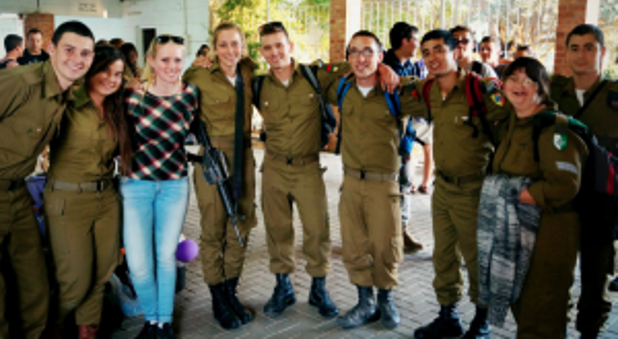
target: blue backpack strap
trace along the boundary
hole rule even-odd
[[[337,88],[337,101],[339,112],[340,118],[337,135],[337,143],[335,151],[336,154],[340,154],[340,149],[342,137],[342,120],[343,122],[342,115],[343,117],[342,110],[342,106],[343,100],[350,88],[352,83],[351,81],[346,83],[349,78],[343,77],[340,81]]]

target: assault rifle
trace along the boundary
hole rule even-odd
[[[230,219],[241,247],[245,247],[238,227],[239,220],[243,220],[245,216],[239,215],[237,203],[233,201],[226,182],[229,178],[229,172],[224,153],[214,148],[210,142],[203,121],[197,116],[193,122],[192,131],[200,144],[205,148],[202,156],[200,156],[188,153],[189,160],[193,162],[199,163],[205,180],[209,185],[216,184],[225,210],[227,215]]]

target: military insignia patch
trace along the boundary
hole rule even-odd
[[[419,100],[419,94],[417,90],[416,89],[412,91],[411,94],[416,100]]]
[[[334,66],[331,64],[326,64],[324,68],[327,72],[333,73],[338,71],[338,67]]]
[[[614,110],[618,111],[618,92],[613,91],[609,91],[608,94],[608,106]]]
[[[493,100],[495,104],[502,107],[505,103],[505,100],[502,94],[498,93],[495,93],[491,95],[491,99]]]
[[[567,136],[563,134],[555,133],[554,136],[554,145],[557,149],[561,151],[565,149],[567,145]]]

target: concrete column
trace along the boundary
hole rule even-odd
[[[558,74],[567,75],[571,74],[570,70],[566,62],[566,38],[569,32],[576,26],[583,23],[598,24],[599,13],[600,9],[600,0],[559,0],[558,19],[558,25],[556,29],[556,45],[555,50],[554,73]]]
[[[330,62],[337,62],[342,61],[345,57],[345,49],[350,37],[357,31],[360,30],[361,24],[361,1],[355,0],[331,0],[330,9],[330,33],[329,56]]]
[[[24,39],[27,40],[27,32],[31,29],[35,28],[40,30],[43,34],[43,49],[46,50],[49,43],[53,35],[55,26],[54,23],[54,14],[32,13],[29,14],[25,14],[24,21]]]

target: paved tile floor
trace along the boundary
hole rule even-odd
[[[203,283],[199,257],[187,265],[187,287],[176,296],[174,324],[179,338],[407,338],[412,338],[414,329],[430,321],[436,316],[438,307],[431,284],[434,275],[431,257],[433,246],[431,231],[430,206],[430,196],[415,194],[412,199],[412,211],[415,219],[411,232],[425,244],[425,249],[417,254],[407,255],[399,269],[400,284],[395,290],[396,303],[402,316],[401,326],[392,331],[385,330],[379,322],[353,330],[345,331],[339,328],[334,320],[323,320],[314,308],[306,304],[311,280],[305,271],[301,245],[302,233],[297,212],[295,218],[297,258],[297,272],[292,276],[298,302],[277,319],[264,316],[262,308],[270,296],[275,284],[275,279],[268,269],[269,258],[265,241],[265,230],[260,206],[261,176],[258,170],[257,180],[258,194],[257,199],[259,223],[251,234],[245,267],[239,290],[240,299],[257,312],[256,318],[252,323],[233,331],[224,331],[213,318],[208,287]],[[339,195],[338,191],[342,178],[341,162],[339,157],[332,154],[322,154],[322,165],[328,168],[324,176],[328,196],[333,250],[331,258],[332,270],[327,279],[327,288],[342,313],[356,304],[356,289],[349,283],[347,273],[342,263],[340,230],[337,209]],[[199,216],[195,195],[192,190],[189,209],[183,232],[189,238],[197,241],[200,235]],[[114,338],[134,338],[144,322],[142,317],[128,318],[123,322],[122,329],[115,332]],[[492,329],[492,338],[514,338],[515,325],[510,315],[504,327]],[[618,338],[618,306],[615,306],[607,324],[608,330],[602,338]],[[459,306],[466,327],[474,314],[474,307],[466,297]],[[259,166],[262,162],[263,150],[255,149],[255,157]],[[576,333],[571,322],[571,336],[575,338]],[[578,285],[573,293],[579,294]],[[614,294],[614,300],[618,301],[618,294]]]

